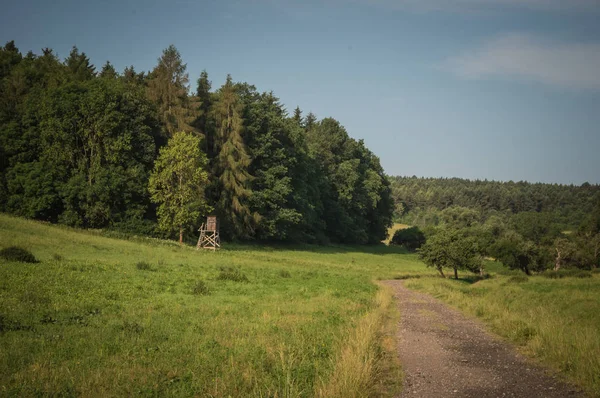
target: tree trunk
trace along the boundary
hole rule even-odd
[[[457,268],[454,268],[454,276],[457,281],[458,279],[458,275]]]
[[[557,255],[556,258],[555,262],[554,271],[558,271],[560,269],[561,265],[561,254],[558,248],[556,248]]]
[[[438,270],[442,277],[445,278],[445,273],[444,275],[442,267],[437,267]]]
[[[180,226],[179,233],[179,242],[181,246],[183,243],[183,230],[182,226]]]

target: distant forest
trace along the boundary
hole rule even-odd
[[[219,218],[221,233],[224,239],[326,243],[333,242],[358,244],[375,243],[384,239],[391,224],[394,206],[389,182],[377,157],[359,140],[352,139],[341,124],[333,118],[318,120],[312,112],[305,115],[297,107],[290,116],[273,92],[260,92],[250,83],[234,82],[230,76],[215,90],[205,70],[190,87],[186,66],[174,45],[165,49],[150,73],[138,72],[132,65],[120,73],[107,61],[98,71],[86,55],[74,47],[67,58],[61,61],[51,49],[44,49],[40,55],[29,52],[23,55],[12,41],[0,48],[0,211],[25,217],[78,227],[112,229],[129,233],[175,237],[180,231],[192,241],[204,216],[215,213]]]
[[[575,229],[600,205],[600,185],[585,183],[580,186],[523,182],[502,182],[482,180],[471,180],[456,178],[422,178],[414,177],[391,177],[392,196],[395,202],[394,217],[396,221],[422,226],[439,224],[444,210],[450,208],[466,208],[474,210],[479,222],[483,222],[493,215],[500,216],[506,219],[520,213],[531,212],[546,214],[553,222],[561,224],[565,229]]]

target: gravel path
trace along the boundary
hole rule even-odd
[[[529,397],[580,397],[584,396],[576,388],[566,384],[547,374],[540,367],[533,364],[515,351],[513,347],[486,332],[478,322],[467,318],[460,313],[428,295],[412,291],[406,288],[401,281],[387,281],[383,283],[392,287],[401,312],[401,319],[398,332],[399,344],[399,354],[405,377],[401,397]]]

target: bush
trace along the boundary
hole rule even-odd
[[[547,271],[541,274],[543,276],[547,278],[554,279],[558,279],[570,277],[583,278],[589,278],[593,276],[592,273],[593,272],[576,269],[561,269],[557,271]]]
[[[149,263],[145,262],[141,261],[143,262],[139,262],[136,264],[136,268],[139,270],[151,270],[151,266]]]
[[[291,275],[289,271],[285,270],[281,270],[279,273],[279,276],[283,278],[291,278]]]
[[[593,277],[593,274],[589,271],[579,271],[573,275],[573,277],[580,278],[589,278]]]
[[[232,268],[222,268],[220,273],[217,278],[217,280],[228,280],[236,282],[249,282],[249,281],[246,275],[241,272],[240,270]]]
[[[517,276],[512,276],[512,277],[508,279],[507,283],[521,283],[528,282],[529,278],[525,275],[515,275]]]
[[[396,245],[403,246],[407,249],[413,251],[421,247],[425,242],[425,236],[421,230],[417,227],[409,227],[411,228],[401,229],[396,231],[391,239],[390,244]]]
[[[208,287],[204,281],[200,280],[199,280],[193,285],[192,290],[192,294],[197,295],[209,295],[210,291]]]
[[[0,258],[10,261],[29,263],[39,263],[35,256],[29,251],[20,247],[15,246],[11,246],[4,249],[0,250]]]

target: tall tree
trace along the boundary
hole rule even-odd
[[[186,70],[187,66],[183,62],[180,54],[174,45],[170,45],[158,60],[158,64],[151,73],[148,85],[148,97],[156,104],[161,122],[163,123],[169,136],[171,136],[178,131],[185,131],[192,132],[197,131],[192,125],[197,113],[193,108],[194,107],[188,94],[189,86],[188,88],[189,79]]]
[[[99,73],[99,77],[111,79],[114,79],[118,77],[118,74],[112,64],[108,61],[103,65],[101,72]]]
[[[74,80],[83,81],[92,79],[96,75],[95,71],[95,67],[91,64],[90,60],[84,52],[80,53],[77,47],[73,46],[69,56],[65,61],[65,64],[70,72]]]
[[[196,96],[198,104],[197,115],[194,125],[205,137],[205,150],[209,158],[214,157],[214,125],[213,127],[210,112],[212,105],[212,95],[211,90],[212,84],[208,77],[206,70],[203,70],[197,81],[197,85]]]
[[[237,238],[246,239],[252,236],[259,215],[250,211],[249,200],[252,193],[250,186],[252,177],[248,171],[251,161],[242,136],[244,123],[242,118],[243,110],[243,105],[236,91],[236,87],[233,83],[230,75],[228,75],[226,82],[220,89],[213,110],[213,115],[215,122],[215,135],[216,157],[213,171],[218,179],[216,208],[223,222],[224,233],[231,238]]]
[[[149,187],[153,202],[160,204],[157,211],[159,228],[168,233],[179,230],[179,243],[183,243],[184,230],[195,225],[201,215],[211,210],[207,205],[204,196],[204,192],[208,177],[206,170],[207,160],[205,155],[200,148],[200,139],[191,133],[177,132],[172,137],[166,147],[161,148],[159,156],[155,163],[155,168],[150,178]]]

